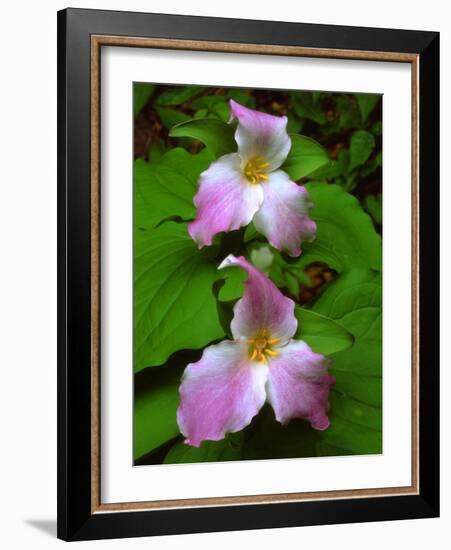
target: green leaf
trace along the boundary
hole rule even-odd
[[[356,128],[361,127],[362,120],[361,119],[361,115],[357,105],[353,98],[347,95],[338,95],[336,98],[336,107],[339,114],[338,122],[337,120],[336,124],[338,129],[343,129]]]
[[[201,118],[214,117],[218,118],[224,122],[228,122],[230,115],[230,111],[226,96],[203,96],[192,102],[192,108],[197,110],[194,118]]]
[[[349,171],[351,171],[357,167],[365,163],[371,154],[375,146],[375,139],[372,133],[362,130],[357,130],[352,136],[350,146],[350,162]]]
[[[344,396],[337,396],[332,392],[330,400],[331,405],[329,418],[331,422],[330,427],[321,434],[319,438],[321,442],[346,450],[354,454],[380,454],[382,451],[382,415],[380,409],[359,402]],[[368,422],[381,427],[379,428],[374,428],[367,426]]]
[[[178,124],[191,120],[190,116],[180,111],[167,107],[158,107],[157,105],[156,110],[164,126],[169,129]]]
[[[226,97],[229,99],[233,99],[240,104],[250,108],[255,109],[256,104],[255,99],[251,94],[251,90],[247,89],[235,88],[229,91]]]
[[[171,217],[186,220],[194,218],[196,212],[193,202],[193,198],[197,190],[197,184],[200,173],[208,167],[213,158],[208,150],[202,150],[198,155],[193,155],[181,148],[175,148],[164,154],[158,162],[148,163],[141,159],[135,160],[134,173],[134,226],[140,228],[153,228],[162,221]]]
[[[299,92],[297,93],[293,93],[292,96],[294,100],[294,108],[295,112],[299,117],[308,119],[313,121],[321,125],[325,123],[326,121],[325,115],[321,108],[320,104],[315,101],[316,97],[312,93],[308,92]]]
[[[244,270],[233,267],[230,267],[223,269],[219,272],[218,279],[224,279],[224,284],[221,288],[218,294],[218,299],[225,302],[235,300],[242,296],[244,288],[244,281],[246,278],[246,273]]]
[[[343,274],[330,284],[314,305],[314,311],[328,316],[353,333],[355,338],[354,345],[350,348],[332,355],[333,362],[330,370],[336,379],[336,384],[330,397],[330,428],[321,434],[321,439],[325,444],[348,450],[355,454],[374,454],[382,452],[382,297],[381,274],[369,270],[357,269]]]
[[[170,105],[179,105],[187,101],[202,91],[204,88],[197,86],[179,86],[170,89],[162,93],[157,99],[158,106],[159,105],[165,106]]]
[[[214,110],[217,105],[221,103],[227,102],[225,96],[217,96],[219,95],[208,96],[206,95],[196,99],[192,102],[191,107],[195,110],[203,108],[209,111]]]
[[[149,148],[148,155],[148,162],[155,163],[159,162],[167,151],[164,142],[160,139],[153,141]]]
[[[319,313],[296,306],[295,311],[295,315],[299,323],[297,332],[294,338],[304,340],[315,352],[327,355],[352,347],[354,339],[353,336],[348,330],[332,319]]]
[[[357,102],[361,115],[363,123],[365,123],[368,117],[371,113],[378,102],[381,96],[372,94],[355,94]]]
[[[360,169],[359,173],[359,177],[365,177],[374,172],[377,168],[382,166],[382,152],[378,152],[373,158],[366,162],[364,166]]]
[[[160,368],[146,369],[151,372],[145,372],[146,383],[139,390],[135,390],[134,407],[134,421],[133,452],[135,460],[157,448],[167,441],[179,435],[179,430],[176,420],[176,412],[179,401],[179,389],[180,381],[183,370],[189,361],[181,364],[167,364]]]
[[[381,274],[365,270],[351,270],[332,282],[316,303],[314,309],[337,320],[355,335],[355,345],[346,351],[334,354],[331,372],[336,377],[336,384],[331,399],[331,427],[322,434],[323,442],[336,446],[349,449],[355,454],[382,453],[382,297]]]
[[[355,336],[354,346],[347,351],[334,356],[334,370],[362,376],[380,377],[382,372],[381,349],[382,329],[381,325],[382,313],[382,296],[381,273],[360,269],[354,269],[342,275],[330,283],[313,307],[313,311],[327,316],[338,322]]]
[[[370,213],[374,220],[378,224],[382,224],[382,194],[376,195],[369,195],[365,197],[364,204],[365,209]]]
[[[217,251],[214,246],[200,251],[188,234],[186,224],[181,223],[167,222],[150,231],[135,230],[134,248],[134,370],[137,372],[148,366],[161,365],[175,351],[183,349],[198,349],[224,336],[216,311],[216,302],[213,292],[213,283],[218,278],[217,261],[212,259]]]
[[[316,141],[308,137],[295,134],[290,135],[292,141],[292,145],[287,158],[281,168],[295,181],[307,176],[316,170],[325,165],[329,162],[329,158],[325,149]]]
[[[133,83],[133,112],[135,117],[139,114],[150,98],[153,93],[155,89],[155,84],[139,83]]]
[[[316,239],[311,243],[303,243],[303,253],[299,261],[304,266],[316,261],[323,261],[338,272],[355,267],[368,268],[380,271],[382,260],[381,238],[375,230],[371,219],[363,210],[358,200],[338,186],[318,183],[309,183],[305,185],[309,191],[314,206],[311,212],[311,216],[317,223],[317,232]]]
[[[316,170],[309,176],[314,180],[321,180],[325,179],[332,180],[340,176],[348,173],[349,165],[349,151],[345,149],[341,149],[338,153],[336,160],[330,160],[328,163]]]
[[[234,138],[234,131],[231,126],[217,119],[209,118],[195,119],[180,124],[173,127],[170,132],[170,136],[175,137],[188,137],[196,139],[200,141],[217,157],[236,151],[236,144]]]
[[[383,125],[381,120],[375,121],[371,128],[371,132],[376,136],[381,136],[382,134],[383,129]]]
[[[242,442],[243,436],[241,431],[239,433],[227,435],[223,440],[217,441],[204,441],[198,448],[187,445],[183,442],[176,443],[169,451],[164,460],[165,464],[193,463],[206,462],[221,462],[240,459],[242,452]]]
[[[287,128],[287,132],[290,134],[298,134],[301,130],[303,126],[303,120],[298,117],[294,112],[290,112],[286,114],[288,119]]]

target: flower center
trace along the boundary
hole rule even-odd
[[[244,169],[244,174],[247,179],[253,184],[257,184],[269,178],[266,174],[266,171],[270,164],[270,163],[264,161],[263,157],[255,157],[247,162]]]
[[[276,346],[279,342],[279,338],[270,338],[266,330],[264,330],[254,338],[248,338],[249,350],[249,355],[251,360],[256,360],[265,364],[267,363],[268,357],[273,357],[279,355],[279,352],[275,351],[271,346]]]

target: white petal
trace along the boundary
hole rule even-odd
[[[235,139],[238,145],[238,152],[243,162],[243,166],[250,160],[260,156],[263,161],[269,163],[268,172],[275,170],[281,166],[285,160],[291,147],[291,140],[287,133],[287,125],[288,119],[284,116],[275,116],[247,108],[230,99],[230,106],[232,115],[231,120],[238,119],[238,125],[235,135]]]
[[[264,195],[264,202],[254,217],[253,222],[257,230],[266,236],[271,245],[280,250],[286,251],[292,256],[299,256],[301,252],[300,244],[304,241],[310,242],[315,238],[316,228],[315,222],[309,218],[308,214],[312,204],[308,193],[304,186],[298,185],[291,181],[285,172],[279,170],[270,174],[268,180],[261,184]]]
[[[200,186],[194,200],[197,211],[196,219],[190,223],[188,229],[191,236],[200,246],[211,245],[215,235],[221,232],[236,230],[250,223],[255,213],[263,202],[263,192],[260,185],[253,185],[242,175],[240,167],[241,161],[237,153],[232,153],[221,157],[211,164],[209,168],[200,175],[199,182]]]

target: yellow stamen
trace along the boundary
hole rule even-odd
[[[248,338],[250,360],[256,360],[263,363],[263,364],[267,365],[269,358],[279,355],[279,352],[271,348],[271,346],[277,345],[281,339],[277,338],[270,338],[267,330],[265,329],[260,331],[258,335],[253,338]]]
[[[267,181],[268,177],[265,173],[270,164],[269,162],[264,162],[262,157],[255,157],[247,162],[244,169],[244,175],[252,184],[256,184],[262,181]]]

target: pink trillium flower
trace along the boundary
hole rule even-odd
[[[299,256],[301,252],[301,242],[314,240],[317,225],[307,216],[312,205],[307,190],[291,181],[288,175],[280,168],[286,159],[291,147],[291,140],[287,133],[287,117],[270,115],[247,108],[230,99],[231,117],[230,122],[238,120],[235,138],[238,148],[238,152],[224,155],[215,161],[200,175],[198,192],[194,198],[194,203],[197,209],[197,217],[188,227],[190,236],[202,247],[211,244],[215,235],[221,232],[236,230],[253,222],[256,229],[265,236],[271,245],[278,249],[287,251],[291,256]]]
[[[184,372],[180,389],[180,403],[177,413],[177,421],[181,432],[186,438],[184,443],[197,447],[205,440],[222,440],[227,433],[240,431],[250,423],[267,400],[272,405],[277,421],[285,425],[292,418],[307,419],[316,430],[326,430],[330,424],[327,416],[329,391],[335,380],[328,372],[330,360],[320,354],[313,352],[305,342],[293,339],[299,324],[294,314],[294,302],[283,294],[267,276],[255,268],[243,258],[229,255],[219,267],[240,266],[248,273],[243,296],[234,307],[234,316],[231,323],[231,330],[234,340],[226,340],[206,348],[200,360],[187,366]]]

